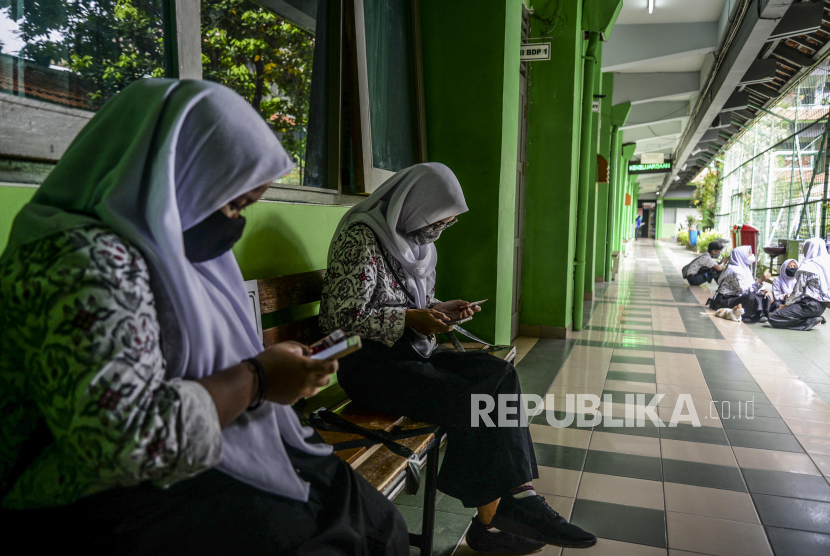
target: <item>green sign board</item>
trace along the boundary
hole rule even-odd
[[[672,168],[671,162],[662,162],[664,163],[642,164],[629,164],[628,169],[629,174],[639,174],[662,173],[666,173],[671,172]]]

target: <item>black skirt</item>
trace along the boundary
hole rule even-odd
[[[498,425],[498,395],[505,394],[517,401],[508,401],[505,406],[518,413],[521,393],[517,372],[512,365],[490,354],[436,350],[428,360],[421,358],[403,339],[391,347],[365,339],[363,349],[341,360],[338,380],[351,399],[373,410],[407,417],[444,426],[448,436],[447,447],[438,479],[438,490],[460,500],[465,507],[483,506],[507,494],[509,490],[539,477],[528,426],[485,426],[485,422],[476,420],[479,426],[471,426],[472,394],[491,395],[496,402],[496,407],[490,415],[494,424]],[[512,421],[518,420],[516,412],[506,418]]]
[[[807,326],[809,320],[823,315],[825,308],[824,304],[810,297],[804,297],[793,305],[785,305],[778,310],[770,314],[769,321],[773,327],[778,328],[797,330],[804,330]]]
[[[769,300],[763,293],[757,292],[747,292],[738,296],[730,296],[718,294],[710,304],[711,309],[732,308],[739,304],[741,304],[745,312],[745,319],[751,321],[756,321],[763,316],[769,316]]]
[[[31,510],[1,510],[0,518],[6,531],[4,538],[9,545],[26,546],[28,552],[37,554],[57,549],[65,553],[136,555],[207,555],[211,554],[384,555],[409,554],[408,535],[405,522],[395,506],[337,456],[312,456],[286,446],[290,458],[300,476],[312,484],[308,502],[299,502],[262,491],[213,469],[163,490],[147,483],[133,487],[113,489],[86,497],[69,506]]]

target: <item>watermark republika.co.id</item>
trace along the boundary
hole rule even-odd
[[[589,427],[601,425],[605,427],[645,427],[648,421],[659,427],[674,427],[682,423],[698,427],[702,426],[700,417],[691,395],[687,394],[678,395],[668,422],[661,419],[658,413],[658,406],[665,394],[650,394],[646,403],[646,394],[625,394],[625,404],[615,403],[611,394],[605,394],[602,399],[596,394],[567,394],[564,398],[549,394],[544,397],[532,394],[500,394],[496,397],[486,394],[471,394],[471,427],[512,427],[527,426],[530,419],[543,413],[549,425],[557,427],[568,427],[576,423],[577,427]],[[718,419],[740,418],[754,419],[754,400],[736,402],[726,401],[711,401],[707,404],[705,418]]]

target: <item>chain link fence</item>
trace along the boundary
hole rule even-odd
[[[758,229],[760,246],[777,245],[779,239],[802,239],[827,236],[828,162],[828,134],[830,118],[830,58],[826,58],[790,90],[765,110],[761,108],[763,115],[750,124],[723,152],[723,176],[719,189],[714,227],[727,237],[733,225],[749,224]]]

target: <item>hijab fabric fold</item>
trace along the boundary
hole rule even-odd
[[[790,277],[786,274],[786,270],[790,262],[798,262],[794,259],[788,259],[782,263],[779,270],[779,274],[774,280],[773,287],[785,294],[791,294],[796,281],[795,276]]]
[[[294,165],[260,115],[243,99],[226,87],[205,81],[146,79],[133,83],[108,102],[82,130],[32,199],[17,216],[4,257],[19,247],[56,232],[92,224],[107,226],[140,250],[148,264],[159,309],[167,378],[199,379],[254,356],[263,350],[239,267],[231,250],[210,261],[193,264],[185,258],[183,232],[200,222],[238,196],[287,174]],[[284,442],[311,454],[328,454],[331,447],[305,443],[312,430],[302,426],[291,407],[267,402],[255,412],[245,414],[223,431],[223,459],[218,468],[239,480],[266,491],[297,500],[307,501],[309,485],[298,477],[285,450]]]
[[[742,287],[747,287],[754,282],[754,278],[750,266],[749,258],[752,254],[751,246],[746,245],[737,247],[731,251],[729,264],[722,274],[719,280],[719,285],[725,278],[731,274],[737,274]]]
[[[468,211],[461,186],[453,172],[445,165],[438,163],[421,163],[397,172],[366,199],[353,207],[343,216],[335,232],[333,240],[351,225],[360,222],[369,226],[390,254],[400,262],[405,274],[406,288],[414,298],[417,308],[427,308],[426,295],[434,288],[437,253],[434,244],[419,245],[410,240],[406,234],[436,222]],[[333,253],[330,247],[328,261],[330,265]]]
[[[819,276],[822,290],[825,294],[830,295],[830,256],[828,253],[825,241],[820,238],[811,238],[805,242],[803,249],[805,256],[799,270],[816,274]]]

